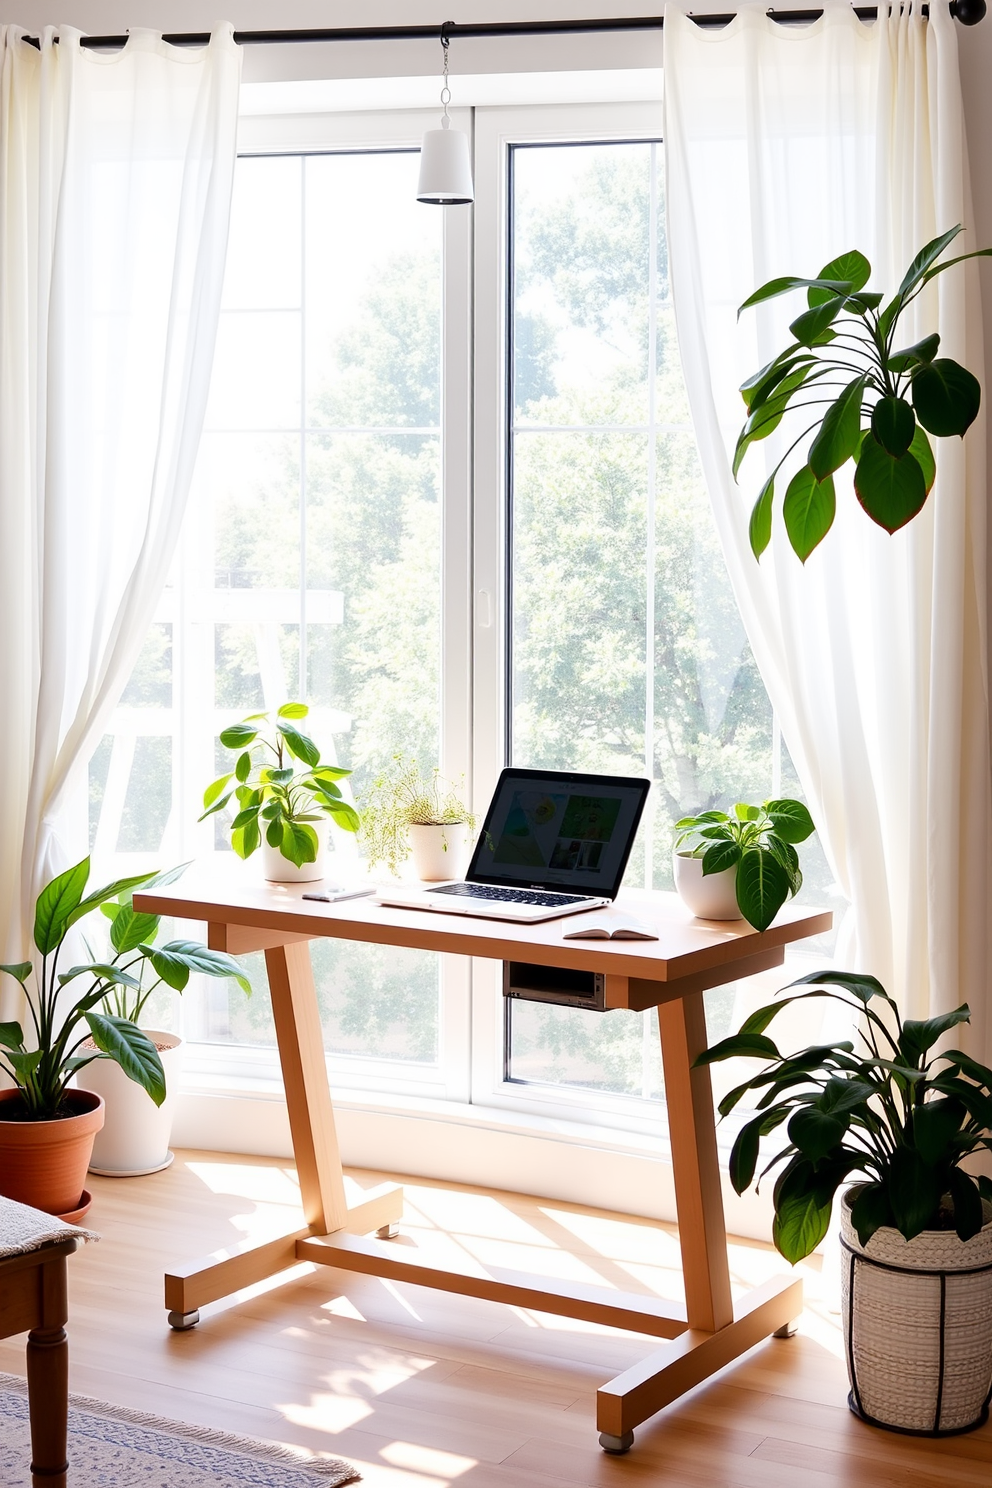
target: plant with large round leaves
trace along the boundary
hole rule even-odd
[[[740,1128],[730,1154],[729,1175],[738,1195],[754,1182],[761,1140],[785,1125],[788,1140],[767,1163],[760,1177],[780,1167],[774,1188],[774,1243],[793,1264],[809,1255],[826,1235],[835,1193],[855,1176],[863,1179],[852,1204],[851,1219],[862,1246],[884,1225],[896,1228],[908,1242],[927,1230],[953,1229],[964,1242],[983,1227],[983,1199],[992,1201],[992,1180],[962,1168],[963,1161],[992,1149],[992,1071],[959,1049],[933,1050],[947,1032],[971,1018],[967,1004],[927,1020],[903,1020],[895,1003],[874,976],[821,970],[799,979],[783,990],[813,987],[756,1010],[734,1034],[702,1053],[697,1066],[735,1058],[761,1059],[765,1068],[729,1092],[719,1103],[720,1114],[727,1117],[748,1094],[757,1097],[756,1112]],[[810,998],[835,999],[854,1012],[861,1024],[860,1047],[850,1040],[813,1046],[784,1055],[765,1031],[786,1007]]]
[[[152,872],[121,879],[86,893],[91,861],[87,857],[46,884],[37,899],[33,935],[39,961],[0,966],[21,985],[30,1018],[29,1039],[18,1022],[0,1023],[0,1067],[20,1091],[23,1117],[30,1122],[58,1119],[71,1079],[97,1058],[110,1058],[160,1106],[167,1093],[161,1061],[153,1043],[132,1019],[102,1010],[116,991],[140,1004],[160,982],[181,992],[193,972],[234,979],[248,992],[251,986],[236,959],[197,942],[176,939],[161,945],[153,945],[160,923],[157,916],[140,914],[119,900],[136,887],[171,881],[181,870],[159,875]],[[59,968],[67,934],[80,920],[114,902],[110,952],[105,960],[92,959],[62,972]],[[143,974],[150,965],[152,980],[143,984]]]
[[[988,248],[937,262],[962,229],[958,225],[928,243],[912,261],[894,297],[883,306],[884,294],[864,289],[873,271],[866,257],[855,249],[829,262],[815,279],[786,276],[769,281],[746,299],[739,312],[800,288],[807,290],[807,308],[790,325],[793,341],[740,387],[748,416],[738,438],[733,463],[736,478],[747,450],[776,431],[785,416],[816,409],[766,480],[751,511],[749,533],[752,550],[759,559],[771,539],[776,482],[795,451],[811,437],[805,462],[789,479],[781,510],[791,545],[803,564],[829,531],[837,509],[833,475],[853,459],[855,494],[868,517],[892,534],[913,519],[923,507],[936,478],[936,458],[929,437],[963,436],[978,414],[982,391],[976,378],[953,359],[937,357],[941,337],[934,333],[909,346],[897,347],[899,321],[930,282],[948,268],[972,258],[992,255]]]
[[[766,930],[788,897],[798,893],[803,881],[795,845],[805,841],[816,829],[806,805],[790,798],[771,799],[758,806],[738,802],[731,813],[713,810],[682,818],[675,825],[675,853],[690,845],[693,855],[701,858],[704,877],[736,867],[736,898],[742,916],[758,931]]]

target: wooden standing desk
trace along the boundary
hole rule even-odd
[[[744,922],[695,921],[674,894],[624,894],[619,902],[658,931],[658,942],[564,941],[562,935],[593,916],[575,916],[531,926],[382,906],[367,898],[327,906],[301,899],[306,886],[259,883],[217,875],[170,890],[134,894],[137,910],[208,922],[210,947],[236,954],[264,951],[306,1226],[273,1240],[216,1253],[165,1275],[165,1300],[171,1326],[181,1331],[199,1322],[198,1308],[305,1260],[645,1333],[670,1341],[597,1391],[597,1422],[603,1449],[618,1454],[630,1449],[634,1427],[773,1333],[787,1331],[802,1309],[802,1282],[789,1275],[776,1277],[732,1303],[709,1070],[691,1066],[707,1043],[703,1003],[704,990],[782,964],[786,944],[830,929],[831,914],[786,907],[769,930],[760,935]],[[391,1246],[402,1212],[402,1187],[384,1183],[351,1208],[346,1201],[308,944],[320,936],[603,972],[609,1008],[658,1009],[685,1293],[685,1306],[642,1295],[489,1267],[457,1271],[433,1262],[412,1248]]]

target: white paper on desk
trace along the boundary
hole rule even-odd
[[[563,932],[563,939],[580,940],[590,939],[597,940],[611,939],[622,940],[658,940],[658,935],[646,924],[630,916],[622,914],[605,914],[597,917],[595,921],[579,928]]]

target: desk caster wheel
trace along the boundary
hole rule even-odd
[[[398,1237],[399,1233],[399,1222],[392,1222],[382,1226],[376,1230],[376,1237],[382,1239],[390,1239]]]
[[[793,1320],[774,1331],[772,1335],[775,1338],[780,1338],[785,1339],[794,1337],[798,1330],[798,1324],[796,1320]]]
[[[176,1331],[186,1331],[191,1329],[199,1322],[200,1316],[198,1309],[187,1313],[172,1311],[168,1312],[168,1322],[171,1328]]]
[[[619,1436],[606,1433],[600,1433],[599,1442],[604,1451],[612,1455],[622,1455],[629,1451],[634,1441],[634,1434],[631,1430]]]

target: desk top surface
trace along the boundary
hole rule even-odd
[[[603,972],[655,981],[669,981],[737,961],[830,930],[832,912],[790,905],[783,907],[772,926],[760,936],[746,921],[705,921],[694,918],[675,893],[625,889],[616,902],[616,911],[632,916],[659,935],[656,941],[605,940],[577,941],[564,939],[565,933],[610,919],[610,910],[598,910],[531,925],[379,905],[373,896],[329,904],[302,900],[303,892],[320,890],[320,884],[274,884],[259,879],[252,865],[238,864],[207,868],[193,866],[178,885],[133,894],[135,907],[142,911],[305,938],[328,937]]]

